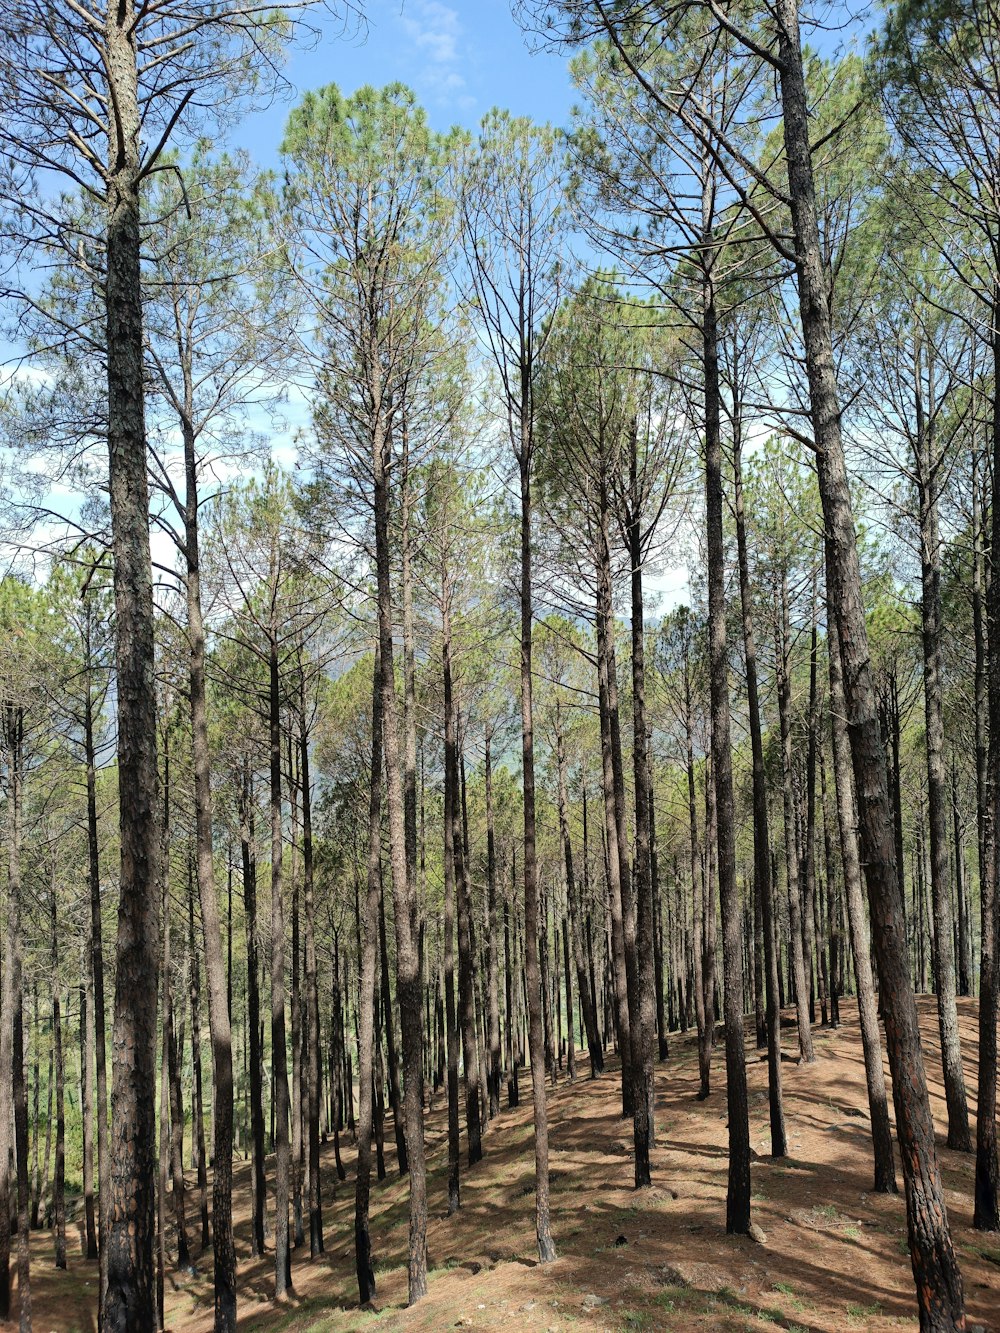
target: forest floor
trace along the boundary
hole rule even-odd
[[[372,1186],[371,1229],[378,1287],[376,1309],[359,1311],[353,1261],[353,1149],[343,1149],[349,1178],[336,1186],[332,1141],[323,1148],[325,1256],[313,1262],[299,1250],[293,1254],[294,1300],[278,1308],[273,1302],[273,1258],[240,1261],[238,1285],[240,1333],[408,1333],[455,1328],[498,1330],[797,1330],[815,1333],[916,1328],[916,1311],[906,1240],[903,1198],[871,1193],[872,1164],[863,1063],[855,1004],[845,1000],[839,1030],[815,1029],[816,1062],[800,1068],[793,1023],[785,1033],[784,1092],[790,1156],[781,1161],[769,1158],[766,1060],[748,1038],[754,1220],[765,1232],[765,1244],[724,1234],[727,1146],[723,1051],[713,1058],[714,1089],[708,1101],[697,1102],[697,1061],[691,1038],[675,1038],[669,1059],[657,1068],[657,1132],[652,1189],[637,1195],[632,1187],[631,1126],[619,1118],[620,1084],[615,1060],[597,1081],[560,1082],[549,1090],[552,1228],[560,1258],[545,1267],[535,1263],[530,1080],[524,1075],[520,1108],[503,1111],[485,1138],[485,1160],[462,1174],[462,1210],[446,1216],[446,1121],[441,1095],[428,1118],[429,1297],[406,1309],[407,1189],[395,1173],[391,1126],[386,1131],[387,1179]],[[969,1327],[1000,1331],[1000,1240],[971,1228],[974,1158],[944,1148],[945,1111],[934,999],[920,997],[922,1029],[950,1221],[963,1270]],[[48,1237],[32,1237],[34,1328],[42,1333],[94,1333],[96,1267],[73,1254],[66,1274],[51,1268]],[[211,1258],[208,1254],[191,1277],[168,1274],[167,1327],[174,1333],[210,1333],[212,1325]],[[975,1116],[976,1003],[962,999],[960,1011],[970,1112]],[[239,1254],[249,1254],[249,1168],[238,1164],[234,1189]],[[189,1234],[197,1235],[197,1204],[191,1196]]]

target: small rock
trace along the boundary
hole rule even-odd
[[[584,1296],[581,1304],[584,1309],[589,1310],[595,1309],[608,1303],[606,1299],[593,1293],[589,1293]]]
[[[756,1243],[763,1246],[767,1244],[767,1238],[765,1233],[757,1223],[751,1223],[748,1232],[749,1237]]]
[[[530,1301],[521,1306],[522,1311],[527,1312],[531,1312],[535,1307],[535,1302]]]

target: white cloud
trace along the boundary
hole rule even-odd
[[[403,27],[415,45],[433,62],[439,64],[448,64],[457,58],[457,42],[461,29],[456,11],[436,0],[418,0],[409,12],[401,15]]]
[[[398,16],[410,48],[409,61],[416,57],[416,68],[409,77],[427,99],[440,106],[455,106],[468,110],[476,100],[466,92],[466,79],[461,69],[469,63],[465,33],[456,10],[437,0],[415,0]]]

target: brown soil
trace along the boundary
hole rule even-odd
[[[618,1117],[619,1079],[613,1066],[596,1082],[583,1077],[550,1089],[552,1227],[560,1257],[543,1268],[534,1259],[530,1092],[524,1079],[521,1108],[503,1112],[486,1137],[484,1162],[463,1176],[461,1212],[447,1218],[444,1108],[440,1096],[428,1120],[430,1295],[413,1309],[405,1309],[406,1185],[393,1172],[372,1190],[372,1230],[379,1292],[375,1310],[358,1310],[353,1264],[353,1191],[351,1178],[334,1186],[332,1142],[324,1148],[326,1255],[315,1263],[297,1253],[292,1260],[296,1299],[280,1309],[273,1304],[273,1260],[249,1261],[249,1168],[241,1163],[236,1173],[240,1329],[246,1333],[367,1330],[524,1329],[808,1330],[813,1333],[916,1328],[915,1302],[906,1247],[903,1197],[874,1195],[864,1073],[855,1006],[845,1001],[840,1030],[816,1030],[817,1061],[803,1068],[787,1053],[783,1069],[790,1157],[770,1160],[765,1061],[748,1042],[754,1220],[765,1234],[765,1244],[724,1235],[727,1136],[721,1051],[714,1064],[715,1090],[706,1102],[695,1101],[696,1061],[690,1041],[678,1038],[657,1074],[657,1147],[653,1160],[654,1188],[639,1195],[632,1189],[631,1128]],[[944,1148],[945,1114],[934,1000],[923,996],[920,1007],[947,1203],[964,1276],[969,1326],[1000,1330],[1000,1240],[971,1228],[973,1158]],[[65,1275],[49,1268],[49,1239],[33,1236],[34,1328],[42,1333],[93,1333],[96,1266],[74,1256]],[[207,1255],[194,1278],[168,1274],[167,1326],[176,1333],[209,1333],[212,1325],[211,1262]],[[971,1113],[975,1114],[976,1060],[975,1004],[959,1001]],[[394,1163],[391,1130],[386,1129],[387,1166]],[[785,1037],[786,1053],[795,1050],[794,1028]]]

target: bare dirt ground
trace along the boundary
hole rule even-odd
[[[794,1026],[785,1033],[784,1090],[790,1157],[770,1159],[765,1061],[748,1040],[754,1219],[766,1234],[764,1245],[724,1233],[727,1159],[724,1072],[720,1050],[713,1064],[715,1087],[709,1100],[698,1103],[695,1053],[689,1040],[677,1039],[657,1074],[657,1134],[653,1189],[638,1195],[632,1188],[631,1129],[619,1116],[620,1082],[615,1061],[597,1082],[583,1076],[550,1089],[552,1226],[560,1258],[544,1267],[535,1263],[530,1086],[524,1077],[520,1108],[503,1112],[485,1137],[485,1160],[462,1178],[462,1210],[446,1216],[446,1128],[440,1096],[428,1120],[430,1295],[412,1309],[405,1309],[407,1185],[395,1175],[391,1128],[386,1128],[387,1180],[373,1187],[371,1228],[378,1283],[376,1309],[359,1311],[353,1263],[353,1149],[345,1145],[348,1180],[336,1184],[332,1142],[323,1149],[326,1255],[313,1262],[299,1250],[293,1256],[294,1300],[279,1308],[273,1304],[273,1257],[249,1260],[249,1171],[240,1163],[235,1178],[241,1333],[332,1333],[466,1329],[497,1330],[796,1330],[820,1333],[917,1327],[902,1196],[874,1195],[863,1064],[855,1005],[845,1000],[840,1030],[816,1030],[817,1062],[799,1068]],[[1000,1239],[971,1229],[973,1158],[944,1148],[945,1113],[934,999],[919,1000],[947,1205],[964,1276],[969,1326],[1000,1331]],[[96,1267],[73,1255],[67,1274],[52,1269],[49,1239],[33,1235],[34,1328],[42,1333],[94,1333]],[[212,1326],[211,1255],[204,1256],[194,1277],[168,1276],[167,1327],[175,1333],[209,1333]],[[960,1001],[965,1070],[973,1116],[977,1073],[974,1001]]]

